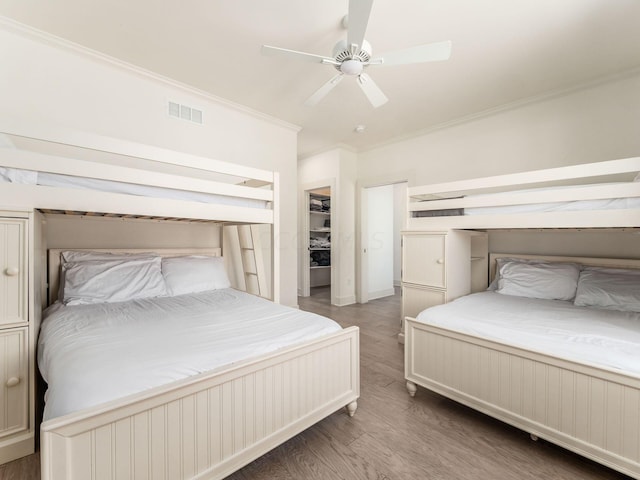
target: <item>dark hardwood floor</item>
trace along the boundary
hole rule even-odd
[[[507,479],[530,480],[537,479],[627,479],[627,477],[541,440],[534,443],[525,433],[449,400],[420,388],[415,398],[409,397],[404,386],[403,371],[403,350],[396,337],[399,330],[400,295],[372,301],[367,304],[336,307],[329,305],[329,288],[314,289],[313,296],[299,299],[300,307],[335,319],[343,326],[356,325],[360,327],[361,353],[361,396],[357,413],[352,419],[342,409],[230,476],[230,480],[375,479],[379,480],[412,479],[446,480]],[[39,479],[39,458],[36,454],[0,467],[0,479]]]

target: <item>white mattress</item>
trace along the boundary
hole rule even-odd
[[[571,211],[611,210],[622,209],[640,208],[640,197],[624,197],[626,198],[605,199],[542,203],[536,204],[501,206],[491,207],[480,207],[464,208],[465,215],[513,214],[524,213]]]
[[[45,398],[44,420],[49,419],[184,378],[338,331],[341,327],[334,321],[318,315],[287,307],[232,289],[224,289],[196,294],[93,305],[63,306],[57,303],[46,310],[39,339],[38,354],[39,369],[48,386]]]
[[[585,364],[617,370],[640,377],[640,313],[634,313],[578,307],[566,301],[534,299],[504,295],[488,291],[462,297],[446,304],[433,307],[421,312],[416,319],[421,322],[534,351]]]
[[[149,197],[191,201],[205,203],[256,208],[266,208],[266,201],[200,192],[196,192],[152,186],[73,176],[23,170],[4,167],[0,167],[0,182],[31,184],[56,187],[94,190],[112,193],[117,193]]]

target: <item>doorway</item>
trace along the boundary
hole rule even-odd
[[[361,198],[360,221],[361,225],[360,240],[360,281],[359,302],[364,303],[374,299],[394,295],[396,286],[400,286],[401,276],[401,232],[406,226],[406,192],[408,183],[404,181],[395,183],[361,188]]]
[[[335,261],[336,257],[335,246],[332,242],[332,234],[335,234],[334,213],[331,205],[333,188],[331,183],[323,186],[309,186],[303,191],[302,202],[302,211],[301,248],[302,254],[301,263],[301,296],[305,297],[313,295],[329,295],[333,304],[335,277]]]
[[[331,189],[328,187],[308,191],[309,199],[309,247],[308,245],[309,256],[310,294],[320,291],[324,291],[331,288],[331,196]]]

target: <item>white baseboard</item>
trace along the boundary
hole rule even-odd
[[[336,301],[335,305],[338,306],[345,306],[349,305],[354,304],[356,303],[356,299],[355,295],[348,295],[350,296],[340,297],[336,297]]]
[[[379,291],[374,292],[370,292],[369,295],[368,300],[372,300],[385,297],[394,295],[395,293],[394,287],[390,289],[387,289]]]

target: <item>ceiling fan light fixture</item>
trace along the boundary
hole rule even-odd
[[[364,66],[362,62],[358,60],[347,60],[342,62],[340,66],[340,71],[347,75],[359,75],[362,73]]]

